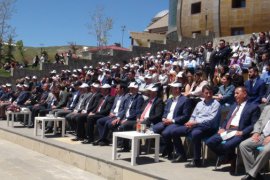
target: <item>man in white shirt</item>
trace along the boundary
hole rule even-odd
[[[244,141],[240,144],[240,150],[244,164],[247,175],[242,178],[242,180],[263,179],[259,173],[260,171],[269,160],[270,158],[270,109],[270,105],[266,105],[268,106],[265,106],[261,115],[259,119],[254,126],[254,130],[251,132],[252,136],[248,139]],[[256,157],[255,155],[258,150],[260,151],[258,156]],[[261,146],[261,149],[256,149]]]
[[[235,91],[235,96],[236,104],[232,105],[232,106],[226,118],[220,128],[218,132],[207,140],[206,143],[211,150],[219,156],[220,164],[231,163],[231,172],[234,172],[234,168],[236,156],[235,153],[235,149],[244,139],[248,138],[253,129],[253,125],[255,124],[258,119],[260,115],[260,108],[256,105],[252,103],[247,103],[247,91],[245,87],[238,87]],[[227,133],[231,132],[234,131],[234,135],[232,137],[225,140],[222,136]]]

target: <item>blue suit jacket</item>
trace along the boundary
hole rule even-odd
[[[138,116],[139,118],[139,116],[142,112],[141,107],[143,106],[144,100],[142,96],[143,95],[137,94],[136,93],[135,97],[131,96],[129,97],[125,106],[125,108],[124,115],[122,119],[126,119],[128,120],[135,121]],[[129,108],[129,115],[130,116],[126,117],[126,113],[128,110]],[[131,107],[130,104],[130,102],[131,103]],[[129,107],[130,106],[130,109]]]
[[[176,106],[173,113],[173,119],[175,120],[175,124],[177,124],[182,125],[188,121],[191,115],[192,111],[192,104],[191,100],[186,97],[181,95],[178,99]],[[173,99],[171,98],[170,97],[167,101],[164,111],[163,118],[167,118],[168,113],[169,115],[171,104],[172,106]]]
[[[245,81],[245,83],[244,84],[247,90],[248,94],[248,102],[250,102],[258,104],[262,103],[261,102],[261,100],[264,96],[266,92],[266,86],[264,81],[259,76],[256,80],[256,82],[253,87],[250,87],[250,80]]]
[[[30,92],[28,91],[22,91],[15,101],[17,104],[18,105],[23,105],[30,97]]]
[[[249,103],[247,102],[242,112],[239,123],[238,130],[239,131],[243,131],[243,136],[250,136],[248,135],[252,132],[253,128],[254,125],[259,118],[261,113],[260,110],[259,106],[256,105],[252,103]],[[226,126],[231,116],[237,105],[238,104],[234,104],[230,109],[230,110],[226,118],[223,123],[221,128],[225,129]]]
[[[125,114],[125,106],[129,97],[129,96],[130,95],[126,94],[121,98],[120,105],[118,111],[118,118],[121,119],[122,119]],[[114,108],[115,110],[118,101],[120,97],[121,96],[117,95],[114,100],[114,103],[111,109],[111,113],[114,113]]]

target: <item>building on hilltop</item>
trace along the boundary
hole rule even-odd
[[[270,21],[267,20],[270,18],[270,0],[255,0],[257,1],[249,0],[169,0],[169,10],[165,10],[160,12],[154,17],[149,25],[144,32],[131,32],[130,35],[132,45],[138,46],[149,47],[152,42],[156,43],[165,44],[169,41],[180,41],[184,38],[195,38],[198,34],[202,36],[207,36],[211,33],[216,37],[220,37],[250,34],[254,32],[266,31],[270,31]]]
[[[137,46],[149,47],[151,42],[165,44],[166,42],[166,34],[168,30],[168,23],[169,11],[167,10],[163,10],[155,15],[152,19],[152,20],[148,26],[144,31],[145,32],[131,32],[130,35],[131,40],[131,44]]]
[[[270,27],[270,22],[266,20],[270,18],[270,11],[267,10],[270,8],[270,0],[258,0],[254,1],[250,0],[170,0],[169,7],[169,23],[167,37],[172,40],[181,40],[182,37],[191,37],[195,34],[199,34],[206,35],[210,32],[214,33],[216,37],[232,36],[237,35],[250,34],[254,32],[269,31]]]

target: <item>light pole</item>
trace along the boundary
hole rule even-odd
[[[122,27],[121,25],[122,35],[122,41],[121,46],[124,47],[123,42],[124,33],[126,28],[126,26],[124,24]]]
[[[205,8],[205,29],[207,32],[208,28],[208,10],[209,9]]]
[[[209,9],[205,8],[205,35],[208,36],[209,35],[208,24],[208,10]]]
[[[42,50],[42,48],[44,44],[42,43],[40,44],[41,50],[40,55],[42,55],[43,48]]]

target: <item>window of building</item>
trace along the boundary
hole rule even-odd
[[[243,35],[244,33],[244,28],[242,27],[237,27],[235,28],[231,28],[231,35],[234,36],[239,35]]]
[[[246,0],[232,0],[232,8],[242,8],[246,7]]]
[[[196,14],[201,12],[201,2],[199,2],[191,4],[191,14]]]
[[[196,36],[201,34],[201,31],[192,31],[192,37],[194,38],[198,37]]]
[[[201,34],[201,31],[193,31],[192,34]]]

